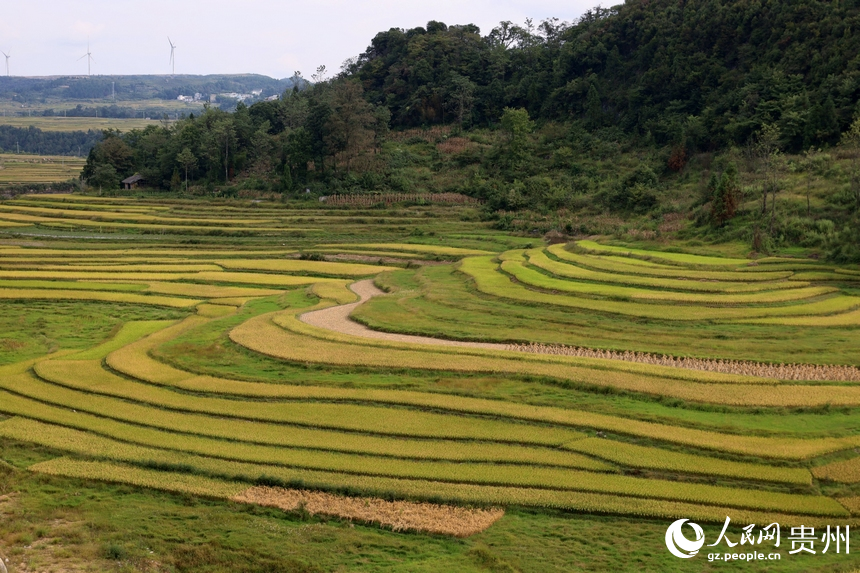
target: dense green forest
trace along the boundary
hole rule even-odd
[[[611,8],[590,10],[578,22],[502,23],[485,35],[474,25],[449,26],[432,20],[426,27],[378,33],[364,53],[345,63],[340,74],[327,81],[320,69],[312,85],[285,91],[280,100],[239,107],[231,114],[212,108],[167,127],[155,126],[125,134],[110,133],[91,151],[84,176],[92,187],[116,188],[120,179],[138,171],[151,187],[208,194],[276,193],[286,197],[314,197],[337,193],[455,191],[484,200],[486,216],[502,228],[532,233],[619,233],[646,239],[669,233],[686,239],[747,242],[758,252],[801,247],[843,260],[860,260],[860,171],[858,167],[860,72],[860,1],[636,0]]]
[[[0,125],[0,152],[15,152],[51,155],[73,155],[77,156],[89,153],[93,146],[102,139],[102,133],[97,130],[64,132],[44,131],[35,127],[21,128],[5,125]]]

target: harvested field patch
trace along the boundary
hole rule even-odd
[[[772,365],[746,361],[706,360],[684,357],[659,356],[644,353],[607,351],[557,345],[529,344],[514,344],[507,347],[511,350],[532,353],[617,360],[696,370],[716,372],[780,380],[835,381],[860,381],[860,368],[852,366],[784,364]],[[855,311],[855,315],[860,319],[860,311]]]
[[[455,506],[403,501],[389,501],[376,498],[363,498],[340,496],[322,492],[257,486],[250,488],[231,498],[234,501],[279,508],[288,511],[302,509],[312,514],[322,514],[389,527],[395,531],[418,531],[462,537],[466,537],[485,530],[504,515],[504,509],[469,509]]]

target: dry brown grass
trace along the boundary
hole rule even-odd
[[[400,142],[405,142],[411,139],[419,138],[429,143],[433,143],[442,138],[448,136],[451,132],[453,126],[447,125],[438,125],[428,128],[414,128],[401,131],[392,131],[389,136],[390,140]]]
[[[505,349],[532,353],[616,360],[671,367],[784,380],[823,381],[860,381],[860,369],[853,366],[827,365],[783,364],[775,365],[746,361],[736,361],[690,358],[625,351],[598,350],[571,346],[533,343],[529,344],[510,344]]]
[[[396,531],[410,530],[466,537],[485,530],[504,515],[504,510],[499,508],[487,509],[473,509],[422,502],[390,501],[377,498],[349,497],[314,491],[256,486],[244,491],[231,499],[235,501],[280,508],[289,511],[303,509],[312,514],[324,514],[389,527]]]
[[[461,137],[451,137],[436,145],[437,149],[444,154],[455,154],[462,153],[472,148],[477,147],[477,144],[468,139]]]

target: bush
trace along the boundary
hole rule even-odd
[[[612,211],[619,212],[635,212],[642,213],[651,209],[657,205],[657,198],[655,191],[658,187],[658,177],[650,167],[641,165],[606,192],[601,193],[600,200],[603,205]]]

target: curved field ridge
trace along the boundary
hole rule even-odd
[[[108,364],[127,375],[161,385],[170,385],[186,391],[254,398],[348,401],[410,406],[451,412],[493,416],[573,427],[583,427],[669,442],[698,448],[771,458],[802,459],[859,446],[860,438],[853,437],[805,439],[777,437],[742,436],[635,420],[608,415],[569,409],[527,405],[485,399],[396,390],[329,388],[246,382],[194,375],[157,362],[145,355],[146,349],[153,339],[162,341],[171,338],[190,326],[180,323],[111,354],[108,358]],[[112,383],[99,390],[103,392],[114,391],[125,397],[129,391]],[[40,367],[39,371],[48,376],[53,376]]]
[[[284,481],[302,481],[307,487],[325,489],[344,487],[358,488],[370,495],[390,495],[395,491],[401,496],[419,499],[443,499],[454,503],[504,505],[521,505],[624,515],[657,517],[673,519],[684,517],[720,524],[729,513],[741,521],[767,523],[777,521],[783,525],[822,525],[833,521],[832,517],[799,516],[778,512],[765,512],[705,506],[680,502],[537,489],[438,483],[429,481],[382,478],[377,479],[359,478],[326,472],[300,471],[283,471],[280,475]],[[232,479],[241,476],[234,474],[225,480],[186,474],[175,474],[118,463],[58,458],[30,466],[31,471],[48,474],[131,484],[169,491],[191,493],[213,498],[227,498],[237,495],[248,487]],[[250,482],[263,467],[229,465],[219,467],[222,474],[236,471],[245,472],[240,475]]]
[[[601,254],[584,254],[568,251],[562,243],[547,247],[546,251],[564,262],[573,264],[585,269],[593,269],[610,273],[615,273],[621,276],[635,276],[662,277],[675,279],[740,282],[775,281],[785,279],[793,275],[791,271],[761,271],[709,270],[690,269],[676,265],[658,265],[651,262],[633,258]]]
[[[105,372],[97,362],[50,360],[36,364],[36,373],[42,378],[68,388],[51,387],[31,379],[19,384],[13,378],[4,385],[11,390],[48,404],[63,405],[101,416],[172,431],[203,435],[252,443],[417,459],[522,463],[605,471],[611,471],[612,467],[597,460],[557,450],[498,443],[469,444],[462,442],[424,439],[417,441],[300,427],[284,432],[283,427],[259,421],[222,419],[218,421],[197,411],[243,415],[241,411],[216,409],[185,400],[159,398],[159,393],[147,393],[145,388]],[[583,440],[585,435],[567,434],[577,438],[565,444],[563,448],[630,466],[767,481],[806,484],[810,483],[810,473],[805,470],[726,461],[702,456],[673,453],[662,449],[628,445],[606,440]],[[75,425],[82,420],[61,422],[66,418],[43,418],[49,411],[39,407],[41,419]],[[147,431],[139,430],[131,433],[131,440],[139,440]],[[141,401],[133,405],[106,396]],[[182,413],[159,411],[158,406],[167,407]],[[78,379],[81,375],[89,382],[83,385]],[[504,432],[498,432],[494,439],[504,438]],[[80,389],[84,392],[71,391],[66,388]],[[375,429],[368,425],[366,433]]]
[[[461,341],[377,331],[349,319],[353,310],[373,297],[385,294],[369,279],[351,284],[348,288],[360,297],[358,301],[308,312],[298,316],[300,321],[315,327],[355,337],[405,343],[515,351],[539,354],[580,357],[604,360],[613,360],[685,369],[781,380],[830,381],[860,381],[860,369],[851,366],[789,365],[772,365],[741,361],[706,360],[682,357],[661,356],[644,353],[607,351],[559,345],[485,343]]]
[[[767,277],[773,280],[753,282],[745,281],[746,276],[738,277],[742,280],[732,280],[723,273],[712,273],[696,280],[693,270],[685,276],[679,273],[682,278],[674,278],[651,276],[643,276],[623,272],[627,270],[614,265],[609,265],[615,272],[596,271],[568,262],[561,262],[553,260],[547,256],[547,252],[558,256],[559,250],[554,248],[562,245],[554,245],[546,250],[534,249],[524,251],[529,263],[534,266],[556,276],[570,279],[626,285],[638,287],[649,287],[682,291],[721,293],[739,293],[798,288],[808,286],[806,282],[778,280],[789,277],[789,272],[782,276]],[[601,259],[593,257],[581,256],[585,263],[599,263]]]
[[[638,478],[607,474],[594,474],[578,471],[570,471],[565,474],[569,485],[557,488],[548,485],[536,485],[537,489],[574,494],[583,493],[587,497],[608,495],[613,497],[640,498],[645,507],[655,500],[673,500],[719,506],[725,505],[762,511],[784,511],[788,513],[815,516],[847,516],[848,512],[834,500],[818,495],[791,494],[739,488]],[[220,459],[202,455],[177,452],[125,443],[55,426],[14,419],[0,423],[0,435],[30,441],[82,455],[96,457],[108,457],[124,463],[140,465],[151,462],[174,465],[185,464],[213,477],[231,477],[246,476],[245,480],[265,475],[287,480],[296,478],[298,472],[317,472],[321,471]],[[488,466],[486,472],[489,479],[476,483],[461,479],[456,470],[446,480],[404,476],[367,475],[325,471],[348,478],[355,477],[358,484],[386,480],[415,480],[436,485],[449,484],[458,487],[483,487],[520,488],[524,486],[502,483],[505,477],[492,475],[499,466]],[[497,502],[507,506],[516,503],[513,497]],[[535,482],[535,476],[525,478],[524,482]],[[531,501],[523,505],[538,505]],[[535,487],[526,485],[527,490]]]
[[[746,259],[736,259],[680,253],[637,249],[604,245],[588,240],[576,241],[577,246],[585,251],[603,252],[642,257],[648,259],[658,259],[680,264],[693,265],[726,266],[739,266],[746,265],[751,262]]]
[[[608,285],[556,279],[529,268],[514,260],[504,260],[500,266],[501,270],[526,286],[578,295],[587,295],[607,297],[615,297],[637,301],[649,301],[672,302],[710,306],[733,306],[759,304],[783,303],[818,297],[839,291],[832,287],[809,287],[747,293],[711,293],[666,291],[614,285]]]
[[[497,264],[489,257],[473,257],[462,260],[459,270],[473,279],[478,290],[487,295],[535,304],[571,307],[591,311],[625,315],[649,319],[683,321],[729,321],[759,317],[788,316],[793,317],[837,314],[860,307],[860,297],[840,295],[808,303],[777,306],[734,307],[718,308],[690,305],[668,307],[664,304],[651,304],[643,302],[618,302],[614,300],[596,299],[539,292],[527,289],[523,285],[512,282],[508,276],[500,272]]]
[[[860,405],[860,386],[838,386],[785,385],[759,378],[757,384],[678,381],[658,375],[659,369],[672,370],[661,366],[636,364],[639,373],[600,370],[599,365],[582,358],[499,351],[475,348],[463,349],[370,340],[340,335],[332,337],[327,332],[303,324],[288,311],[253,318],[234,328],[229,335],[234,342],[263,354],[296,362],[391,368],[410,368],[449,371],[524,374],[553,377],[558,379],[649,394],[674,397],[689,401],[742,406],[792,407],[818,405]],[[371,352],[368,347],[385,347],[385,352]],[[718,373],[699,372],[698,375],[725,376]],[[352,338],[351,343],[336,337]]]

